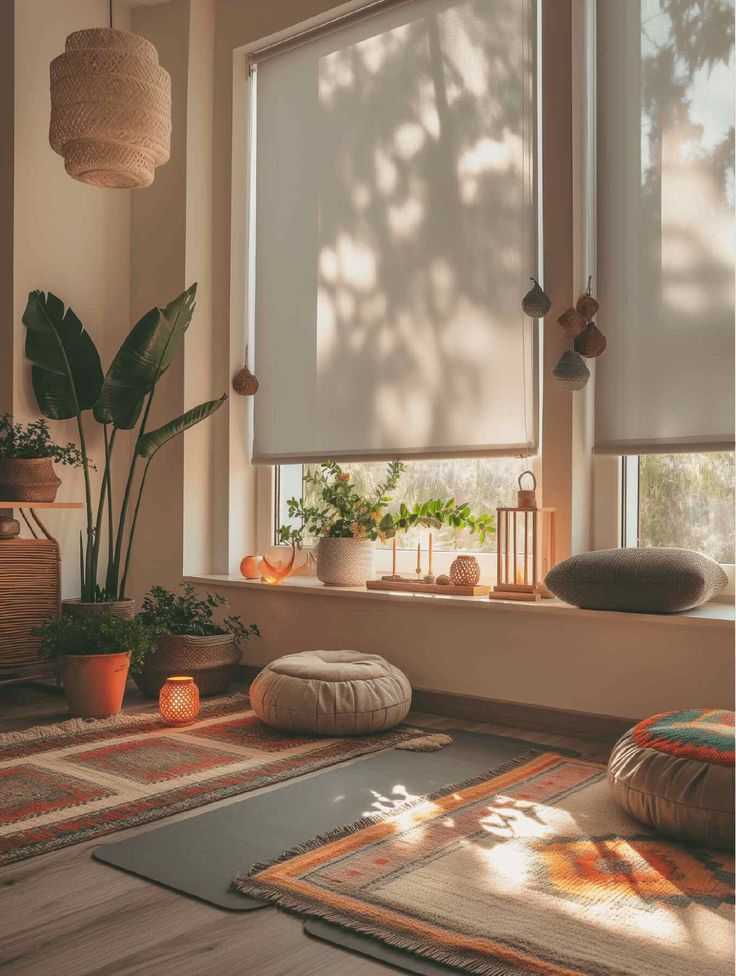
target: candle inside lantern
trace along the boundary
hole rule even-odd
[[[175,676],[167,679],[159,692],[159,710],[161,717],[166,724],[173,725],[184,725],[193,722],[198,716],[200,709],[200,701],[198,688],[192,677],[186,676]]]

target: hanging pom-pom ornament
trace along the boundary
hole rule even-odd
[[[579,298],[576,304],[576,309],[585,319],[588,323],[594,317],[599,309],[599,304],[595,298],[591,295],[591,291],[592,275],[588,279],[588,285],[586,293]]]
[[[563,313],[559,317],[557,321],[559,326],[568,337],[574,338],[580,334],[584,329],[586,325],[586,319],[574,308],[570,307]]]
[[[258,381],[255,375],[251,373],[246,365],[236,373],[232,382],[232,386],[235,392],[242,396],[252,396],[257,392],[259,385]]]
[[[545,292],[536,280],[532,276],[533,286],[524,297],[522,301],[522,310],[529,316],[533,318],[543,318],[547,314],[551,307],[551,302]]]
[[[568,349],[554,366],[552,372],[554,380],[568,390],[577,391],[585,387],[590,377],[590,372],[584,361],[578,353]]]
[[[583,357],[591,359],[600,356],[605,349],[607,344],[606,338],[597,327],[594,322],[590,321],[587,325],[583,332],[575,338],[574,345],[575,352],[579,353]]]

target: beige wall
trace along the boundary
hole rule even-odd
[[[172,132],[170,161],[158,168],[152,187],[132,193],[130,294],[133,321],[152,307],[166,305],[186,288],[186,249],[187,113],[189,46],[189,0],[173,0],[162,5],[137,7],[132,12],[132,30],[152,41],[157,46],[160,62],[170,74],[172,82]],[[173,585],[181,578],[183,535],[183,441],[178,439],[162,449],[153,462],[148,476],[136,536],[128,594],[138,597],[153,583]],[[180,415],[184,410],[184,357],[181,353],[158,384],[148,427],[152,429]]]
[[[282,654],[312,648],[353,649],[382,654],[406,672],[415,688],[542,705],[550,707],[636,719],[667,709],[697,706],[732,708],[734,674],[732,625],[712,621],[700,625],[687,618],[662,619],[643,615],[585,612],[556,607],[496,604],[427,606],[424,601],[389,600],[334,594],[325,595],[284,593],[276,589],[254,591],[238,584],[224,590],[244,620],[258,624],[263,636],[248,643],[243,656],[245,663],[261,666]]]
[[[12,411],[20,421],[38,416],[24,353],[25,331],[21,319],[30,289],[51,290],[75,310],[95,340],[104,363],[108,362],[129,322],[130,244],[130,193],[88,187],[67,177],[62,158],[52,151],[48,142],[49,110],[49,62],[64,50],[65,37],[74,30],[108,24],[108,0],[66,0],[62,3],[51,3],[47,0],[15,0],[13,151],[13,214],[12,313],[0,321],[1,348],[12,350]],[[48,515],[48,526],[61,542],[64,561],[64,596],[78,595],[78,533],[84,526],[82,513],[56,512]],[[63,480],[58,499],[84,499],[80,473],[61,468]],[[76,425],[64,422],[52,424],[57,440],[77,440]],[[102,440],[96,431],[90,435],[89,452],[101,468]],[[127,24],[127,12],[116,9],[117,24]]]

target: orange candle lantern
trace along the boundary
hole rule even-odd
[[[541,597],[550,598],[554,595],[545,587],[543,582],[547,572],[555,565],[555,525],[556,509],[538,506],[536,496],[536,479],[531,471],[526,471],[518,478],[517,506],[497,508],[496,538],[497,542],[497,582],[489,596],[493,599],[508,599],[526,601],[534,601]],[[529,474],[533,483],[533,488],[522,488],[522,479]]]
[[[166,724],[173,725],[185,725],[194,721],[199,714],[200,708],[199,690],[192,677],[184,676],[176,676],[168,678],[160,690],[159,699],[159,710],[161,717]]]

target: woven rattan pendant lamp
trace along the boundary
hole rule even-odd
[[[110,28],[78,30],[67,37],[65,53],[54,59],[50,66],[51,96],[50,144],[55,151],[63,156],[67,173],[80,182],[107,188],[143,188],[153,183],[155,167],[169,160],[171,127],[171,82],[169,74],[159,65],[156,47],[143,37]]]

